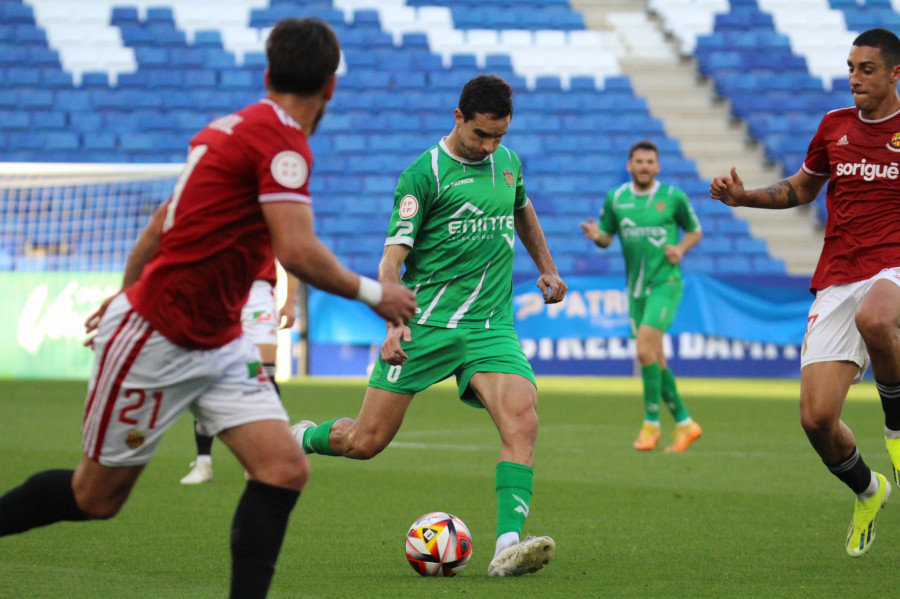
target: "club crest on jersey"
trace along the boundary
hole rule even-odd
[[[513,187],[515,183],[515,178],[512,172],[508,169],[504,169],[502,174],[505,181],[509,187]]]
[[[278,153],[272,160],[270,169],[272,175],[276,182],[284,187],[291,189],[297,189],[303,186],[306,182],[308,177],[309,171],[305,158],[295,151],[288,150]]]
[[[655,207],[658,212],[662,212],[666,209],[666,204],[663,202],[655,202]]]
[[[900,152],[900,132],[895,132],[886,147],[890,150],[896,152]]]
[[[144,432],[137,429],[134,429],[128,433],[125,440],[126,445],[131,449],[136,449],[140,447],[145,443],[146,439]]]
[[[405,195],[400,202],[398,212],[401,219],[408,219],[414,216],[418,211],[418,201],[413,195]]]

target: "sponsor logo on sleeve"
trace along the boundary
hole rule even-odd
[[[306,183],[309,172],[308,166],[305,159],[298,153],[294,151],[284,151],[279,153],[272,159],[271,168],[272,175],[276,182],[285,187],[291,189],[297,189],[301,187]]]

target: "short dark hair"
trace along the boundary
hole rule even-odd
[[[657,146],[652,142],[648,140],[641,140],[634,144],[631,148],[629,152],[629,159],[631,159],[636,150],[647,150],[652,151],[658,155],[659,155],[659,151]]]
[[[513,111],[512,99],[513,91],[507,82],[501,78],[493,75],[485,75],[481,74],[472,79],[464,86],[460,96],[458,108],[462,113],[465,121],[469,121],[477,114],[485,114],[491,118],[498,119],[512,115]]]
[[[881,52],[882,56],[889,67],[897,66],[900,62],[900,38],[895,34],[887,29],[879,28],[874,28],[861,33],[853,42],[853,46],[865,46],[878,48]]]
[[[278,22],[270,33],[266,43],[270,88],[275,92],[296,94],[306,96],[312,95],[320,91],[337,70],[340,62],[340,47],[337,37],[328,25],[322,20],[313,18],[287,18]]]

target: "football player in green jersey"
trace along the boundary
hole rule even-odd
[[[638,360],[641,366],[644,394],[645,420],[633,448],[642,451],[653,450],[661,437],[659,415],[661,397],[672,414],[676,424],[674,443],[665,449],[669,452],[682,452],[701,435],[701,428],[690,416],[678,392],[674,375],[667,366],[663,345],[664,334],[673,322],[683,291],[682,275],[679,264],[685,254],[699,242],[702,236],[700,224],[686,195],[682,190],[655,180],[660,169],[657,146],[649,141],[640,141],[631,148],[627,165],[632,181],[609,191],[598,223],[591,218],[580,224],[583,234],[601,248],[609,247],[615,234],[619,235],[626,266],[629,317],[632,335],[636,340]],[[679,242],[679,227],[685,233]]]
[[[519,156],[501,144],[512,118],[512,89],[500,77],[480,75],[463,86],[452,132],[426,151],[399,178],[378,279],[399,282],[416,291],[418,311],[405,327],[388,323],[387,334],[357,418],[338,418],[319,425],[304,420],[292,428],[306,452],[369,460],[392,441],[415,394],[453,375],[462,401],[487,410],[500,433],[501,447],[494,475],[497,498],[497,539],[489,576],[517,576],[541,569],[553,555],[556,543],[548,536],[520,538],[530,507],[533,484],[534,446],[538,431],[537,396],[533,372],[523,353],[512,323],[512,271],[515,240],[518,235],[540,272],[537,283],[547,303],[560,302],[568,289],[558,274],[534,210],[525,193]]]

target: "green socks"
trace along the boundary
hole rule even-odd
[[[305,452],[331,456],[335,455],[331,449],[328,440],[333,423],[340,418],[335,418],[331,420],[310,428],[304,431],[303,439],[301,445]]]
[[[684,404],[678,392],[674,375],[670,369],[667,368],[661,371],[662,391],[662,396],[663,400],[673,416],[675,423],[681,423],[690,418],[689,413]]]
[[[501,461],[496,465],[495,480],[495,487],[497,495],[497,537],[510,531],[520,535],[529,512],[532,495],[534,474],[532,467],[507,461]]]
[[[659,402],[662,391],[662,377],[660,367],[658,361],[649,365],[641,367],[641,373],[643,385],[645,412],[645,422],[654,423],[659,423],[659,416],[660,406]]]

